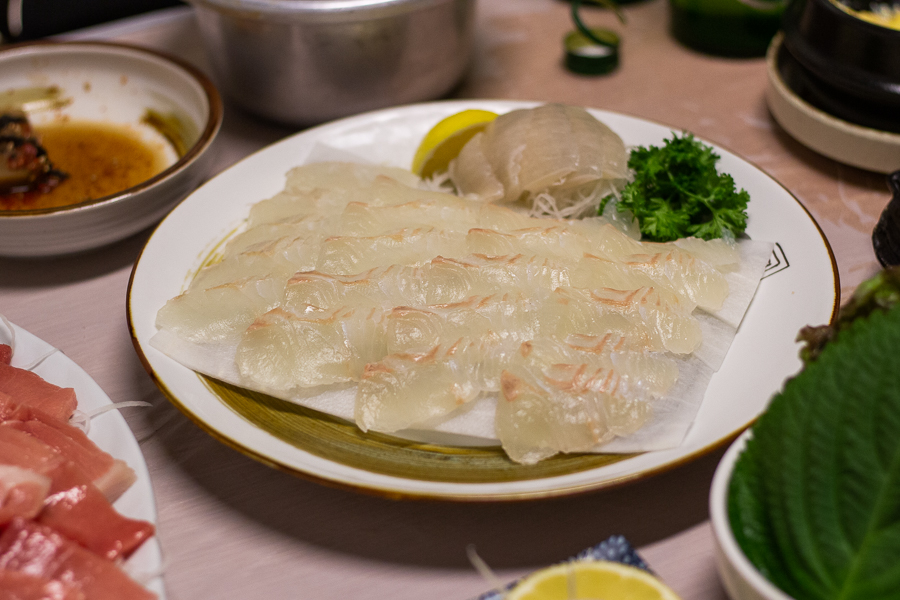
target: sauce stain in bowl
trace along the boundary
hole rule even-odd
[[[102,198],[125,190],[149,179],[166,169],[172,162],[169,155],[174,151],[163,142],[149,142],[135,129],[130,126],[90,121],[66,120],[35,126],[37,136],[56,168],[69,176],[49,192],[31,191],[0,194],[0,210],[30,210],[62,207]]]

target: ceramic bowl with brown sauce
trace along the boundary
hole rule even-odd
[[[17,257],[51,256],[83,251],[115,242],[155,224],[207,176],[211,166],[210,146],[219,130],[223,115],[222,102],[214,85],[197,69],[180,61],[143,48],[96,42],[35,42],[0,49],[0,256]]]

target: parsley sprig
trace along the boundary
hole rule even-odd
[[[629,209],[639,221],[642,234],[645,239],[661,242],[692,236],[708,240],[723,237],[726,229],[736,237],[746,229],[749,194],[744,190],[737,191],[732,176],[718,172],[716,165],[720,157],[710,147],[697,140],[689,132],[666,140],[662,147],[640,146],[632,150],[628,164],[634,175],[634,180],[625,187],[618,202],[619,210]],[[607,197],[600,206],[601,214],[605,205],[613,197]]]

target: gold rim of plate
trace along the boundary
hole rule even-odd
[[[632,457],[637,454],[589,454],[557,455],[533,465],[518,464],[510,460],[500,446],[478,447],[455,447],[416,442],[376,432],[363,432],[353,423],[286,401],[235,386],[201,375],[200,379],[210,392],[241,417],[284,442],[324,459],[367,471],[400,478],[451,483],[492,483],[539,479],[584,471],[604,466]]]
[[[510,460],[500,446],[480,447],[461,447],[422,443],[374,432],[363,432],[353,423],[324,413],[195,373],[200,382],[216,399],[242,419],[284,443],[324,460],[372,474],[430,483],[446,484],[451,487],[431,491],[410,489],[400,485],[349,480],[320,473],[315,469],[289,464],[272,455],[257,450],[217,429],[184,404],[164,383],[145,354],[137,333],[129,300],[127,304],[127,318],[133,344],[140,360],[158,388],[169,401],[209,435],[244,455],[283,472],[328,486],[394,499],[437,500],[473,502],[522,501],[566,496],[611,488],[675,469],[728,445],[754,422],[755,418],[704,446],[666,462],[596,481],[557,485],[539,489],[497,489],[480,492],[452,488],[453,485],[488,485],[532,481],[580,473],[608,466],[644,454],[559,454],[533,465],[521,465]],[[816,230],[830,261],[834,296],[829,322],[836,319],[840,303],[840,278],[833,250],[815,218],[797,198],[778,181],[770,177],[801,208]],[[220,261],[222,247],[237,230],[231,230],[205,250],[198,268]],[[137,259],[128,284],[127,298],[131,298],[137,265],[141,262],[145,247]],[[766,172],[753,162],[740,158],[761,172]],[[196,275],[195,271],[187,274],[185,285]]]

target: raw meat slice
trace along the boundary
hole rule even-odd
[[[0,569],[33,575],[64,583],[80,591],[91,600],[153,600],[156,596],[133,581],[112,562],[80,547],[49,528],[33,522],[15,519],[0,536]]]
[[[14,518],[19,517],[27,519],[34,518],[41,510],[51,483],[51,479],[32,470],[16,466],[0,464],[0,529]]]
[[[0,391],[13,397],[17,403],[39,409],[61,421],[68,421],[77,407],[77,402],[74,389],[70,388],[62,388],[46,381],[35,373],[0,363]]]
[[[118,513],[75,463],[67,461],[57,465],[46,474],[53,480],[43,509],[36,521],[48,526],[96,554],[109,560],[127,557],[154,533],[154,526],[148,522],[127,518]]]
[[[82,590],[61,581],[56,581],[43,577],[22,572],[5,569],[0,569],[0,600],[88,600]]]
[[[24,432],[46,444],[66,459],[75,462],[104,494],[109,501],[113,502],[134,483],[136,476],[131,468],[121,460],[117,460],[101,449],[80,429],[55,419],[38,409],[19,405],[8,396],[0,394],[0,427],[7,427]]]

